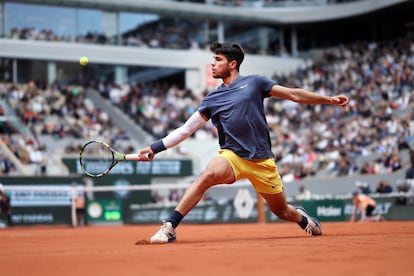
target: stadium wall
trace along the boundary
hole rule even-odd
[[[160,162],[157,170],[148,169],[149,174],[143,174],[146,168],[142,168],[133,174],[113,174],[100,179],[94,179],[83,177],[78,174],[71,177],[1,177],[0,181],[3,185],[3,189],[10,195],[12,208],[12,220],[15,225],[44,225],[73,224],[73,204],[76,191],[84,192],[87,198],[86,213],[90,224],[130,224],[159,223],[174,208],[176,203],[168,199],[168,194],[175,190],[181,193],[191,183],[190,174],[183,164],[182,169],[176,172],[176,176],[168,176],[177,166],[167,166],[164,162],[178,162],[174,160]],[[285,183],[288,202],[296,206],[303,206],[323,221],[341,221],[348,220],[352,210],[351,199],[351,192],[356,189],[355,182],[365,181],[369,183],[373,183],[387,177],[390,181],[404,177],[402,173],[362,177],[350,177],[326,179],[308,179],[304,181]],[[240,181],[232,185],[218,185],[208,190],[204,199],[186,217],[185,222],[192,223],[222,223],[227,222],[238,223],[258,221],[257,195],[248,181]],[[387,195],[371,194],[378,202],[377,212],[384,216],[386,220],[414,220],[414,197],[412,193],[395,192]],[[311,200],[299,201],[294,198],[298,187],[304,184],[312,191],[313,196]],[[280,221],[265,207],[265,213],[266,221],[272,222]],[[156,200],[153,196],[165,194],[161,200]],[[168,183],[168,179],[175,178],[175,182]]]

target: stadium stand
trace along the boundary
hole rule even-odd
[[[381,174],[405,168],[407,164],[407,157],[414,139],[414,117],[411,111],[414,106],[413,68],[414,64],[414,45],[410,34],[389,39],[360,41],[357,36],[351,43],[348,34],[343,44],[335,43],[338,38],[334,38],[328,48],[306,51],[307,59],[303,66],[289,74],[275,74],[273,78],[283,85],[300,86],[325,94],[347,93],[353,97],[346,114],[327,106],[317,107],[299,106],[272,99],[266,102],[267,117],[271,128],[273,147],[285,182],[314,177],[346,176],[369,172],[375,174]],[[50,161],[43,158],[53,145],[53,140],[72,139],[79,141],[93,137],[104,137],[107,141],[116,136],[121,141],[128,141],[121,144],[122,149],[132,150],[131,136],[112,121],[105,112],[86,96],[86,88],[95,90],[118,110],[127,114],[154,139],[164,136],[170,130],[180,125],[195,109],[204,93],[208,93],[207,89],[200,94],[169,81],[162,80],[144,83],[130,83],[119,85],[112,82],[95,82],[85,87],[79,83],[64,85],[57,83],[47,84],[45,79],[20,84],[8,82],[1,83],[0,92],[2,100],[16,111],[19,118],[33,135],[19,135],[19,130],[5,122],[2,128],[2,140],[22,164],[33,165],[31,172],[38,174],[48,174],[45,163]],[[178,49],[203,48],[209,46],[199,32],[203,21],[199,19],[161,19],[123,34],[121,43],[115,42],[121,47],[170,48]],[[99,33],[90,33],[75,37],[63,37],[48,30],[39,30],[30,26],[23,29],[13,28],[6,38],[16,39],[103,44],[113,44],[113,38]],[[261,7],[287,5],[302,5],[306,1],[231,1],[232,5]],[[281,54],[281,50],[273,50],[276,46],[266,45],[267,51],[262,51],[259,46],[246,43],[245,47],[251,53]],[[214,128],[210,125],[196,134],[194,138],[204,141],[216,136]],[[250,33],[244,26],[230,23],[226,26],[226,32],[236,31],[237,36]],[[6,158],[2,170],[4,174],[14,174],[18,166]],[[81,143],[67,142],[65,148],[65,154],[77,154]],[[312,1],[312,5],[326,5],[349,1]],[[300,39],[304,49],[313,44]],[[208,4],[223,5],[222,1],[207,1]],[[48,136],[46,145],[39,139]],[[362,165],[370,168],[362,172]],[[186,153],[174,152],[179,156]]]
[[[268,120],[270,124],[275,153],[281,164],[281,173],[286,181],[314,175],[333,175],[340,176],[358,173],[361,169],[360,160],[368,156],[376,156],[367,165],[375,168],[374,173],[385,173],[400,169],[405,165],[408,147],[398,146],[399,138],[408,146],[414,138],[414,119],[411,111],[414,106],[414,89],[412,79],[413,41],[403,40],[367,44],[361,43],[335,48],[322,53],[313,63],[285,77],[274,76],[277,80],[287,85],[303,86],[323,94],[329,95],[344,92],[354,95],[348,111],[344,114],[332,107],[304,107],[272,99],[268,101],[266,106]],[[7,93],[9,104],[17,110],[25,124],[35,128],[36,135],[48,135],[88,139],[99,136],[111,141],[116,137],[123,136],[122,131],[116,128],[106,114],[94,106],[94,103],[84,96],[85,92],[79,87],[65,87],[59,90],[48,88],[44,90],[36,88],[33,82],[21,88],[22,92],[16,91],[16,87],[10,83]],[[181,125],[194,111],[200,100],[190,90],[153,83],[144,85],[140,84],[124,86],[122,91],[113,87],[106,88],[108,100],[132,118],[155,138],[163,137],[168,131]],[[196,135],[194,139],[206,139],[205,135],[215,137],[214,128],[209,124],[203,132]],[[67,149],[67,153],[76,153],[79,149],[70,145]],[[400,152],[404,152],[405,159],[401,161]],[[33,155],[30,162],[39,162],[32,159],[37,155]]]

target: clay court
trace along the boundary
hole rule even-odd
[[[0,229],[0,267],[1,275],[29,275],[33,276],[58,275],[203,275],[412,275],[412,262],[414,255],[414,221],[403,221],[402,222],[360,223],[323,223],[324,235],[320,237],[308,237],[296,224],[286,223],[203,225],[182,224],[178,229],[178,242],[164,245],[153,245],[142,242],[157,230],[158,225],[109,226],[97,226],[80,228],[35,226]]]

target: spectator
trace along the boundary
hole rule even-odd
[[[10,198],[4,190],[3,192],[3,186],[0,182],[0,226],[3,226],[4,228],[4,224],[2,223],[3,211],[6,215],[7,223],[8,226],[12,226],[13,225],[12,220],[12,214],[11,203]]]
[[[376,189],[376,193],[384,194],[385,193],[392,193],[393,189],[389,184],[387,180],[384,179],[380,181]]]
[[[299,192],[296,197],[296,199],[300,201],[303,200],[307,200],[311,199],[311,193],[308,189],[307,190],[305,186],[301,185],[299,188]]]
[[[410,153],[410,158],[411,164],[409,168],[407,168],[405,175],[405,179],[401,184],[397,185],[397,187],[398,191],[403,192],[414,192],[414,151],[413,149]]]
[[[357,186],[361,193],[367,195],[371,193],[371,191],[370,187],[367,182],[363,182],[357,181],[355,185]]]
[[[406,171],[406,173],[405,178],[408,179],[414,179],[414,151],[413,149],[410,153],[410,160],[411,164],[409,168]]]
[[[399,151],[404,150],[410,149],[410,147],[406,140],[405,140],[403,135],[402,134],[398,136],[397,146]]]
[[[401,160],[397,149],[395,150],[393,150],[393,151],[389,157],[388,166],[388,172],[394,172],[402,168]]]
[[[0,150],[0,175],[9,175],[13,174],[16,170],[15,166],[14,165],[8,158],[4,156],[2,152]]]
[[[363,161],[362,166],[361,164],[360,174],[375,174],[375,170],[373,166],[372,167],[368,161]]]

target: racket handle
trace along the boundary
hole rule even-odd
[[[135,153],[136,154],[126,154],[125,156],[125,160],[138,161],[140,161],[139,154]],[[148,160],[152,160],[154,156],[150,153],[146,153],[145,155]]]

